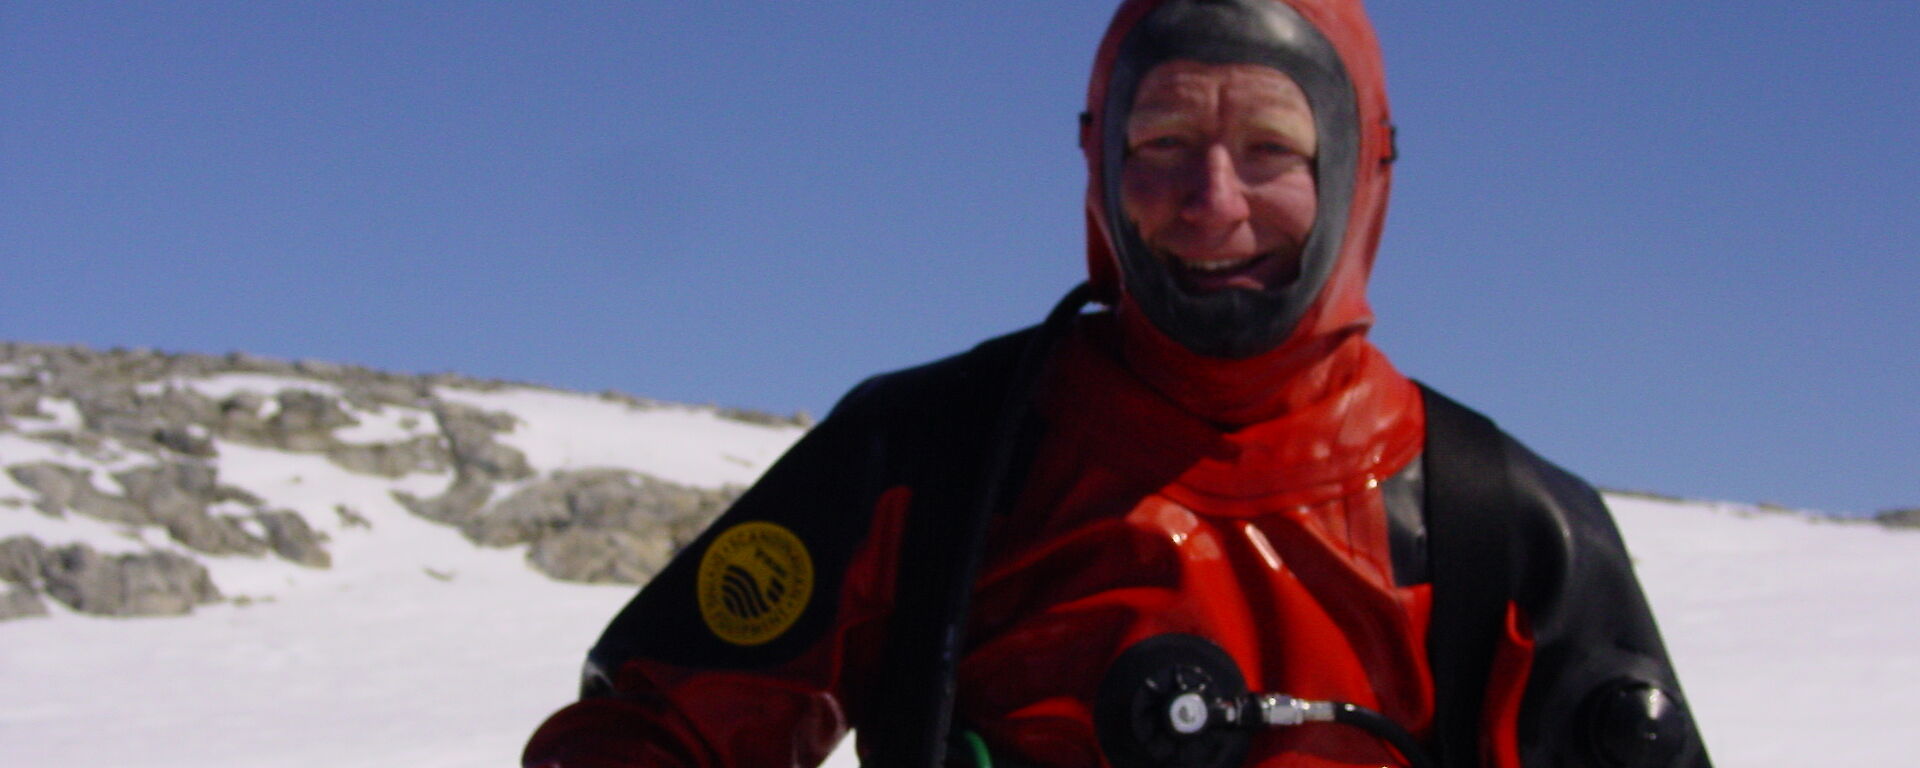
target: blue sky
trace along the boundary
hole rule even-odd
[[[0,339],[324,359],[409,371],[444,371],[818,415],[862,376],[936,357],[1034,321],[1081,274],[1081,172],[1072,126],[1109,3],[647,3],[2,2],[0,10]],[[1380,320],[1374,336],[1403,369],[1486,411],[1545,455],[1604,485],[1858,513],[1920,502],[1920,55],[1920,4],[1898,0],[1833,3],[1485,3],[1463,8],[1401,0],[1374,3],[1403,150],[1372,295]]]

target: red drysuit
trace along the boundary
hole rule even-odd
[[[1115,63],[1153,54],[1136,29],[1165,5],[1207,5],[1206,0],[1145,0],[1122,5],[1097,57],[1082,141],[1089,162],[1088,261],[1095,293],[1111,310],[1077,317],[1051,350],[1028,400],[1034,426],[1022,434],[1015,502],[990,525],[957,674],[956,722],[978,733],[1000,763],[1045,766],[1103,766],[1092,710],[1101,679],[1119,654],[1145,638],[1176,632],[1206,637],[1229,653],[1253,690],[1349,702],[1378,711],[1421,739],[1431,737],[1435,697],[1426,644],[1432,597],[1425,567],[1419,489],[1425,433],[1421,394],[1364,337],[1372,319],[1363,291],[1381,229],[1393,149],[1377,45],[1357,1],[1287,0],[1284,7],[1318,33],[1323,76],[1298,74],[1321,117],[1320,212],[1299,283],[1224,355],[1197,352],[1138,263],[1128,262],[1130,228],[1113,218]],[[935,364],[876,378],[859,388],[630,604],[597,648],[592,695],[554,714],[527,745],[527,766],[806,766],[818,763],[846,731],[878,720],[874,691],[894,607],[921,597],[896,592],[906,520],[952,487],[939,481],[983,428],[959,403],[988,383],[1026,333]],[[1511,444],[1526,505],[1524,579],[1493,661],[1480,728],[1484,766],[1591,765],[1582,716],[1594,691],[1617,679],[1643,680],[1677,698],[1678,688],[1606,510],[1586,485]],[[1376,737],[1326,722],[1256,733],[1247,766],[1393,765],[1405,761]],[[1687,764],[1705,766],[1694,737]],[[1221,0],[1228,7],[1278,0]]]

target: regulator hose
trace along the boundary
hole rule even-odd
[[[1336,722],[1360,728],[1387,742],[1407,760],[1411,768],[1435,768],[1434,764],[1410,733],[1392,720],[1375,711],[1346,702],[1331,702]]]

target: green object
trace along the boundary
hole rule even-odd
[[[974,730],[968,729],[960,732],[960,736],[967,746],[973,757],[973,765],[977,768],[992,768],[992,762],[991,755],[983,739]]]

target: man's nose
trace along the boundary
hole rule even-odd
[[[1182,217],[1193,224],[1214,226],[1236,224],[1250,214],[1244,186],[1231,153],[1224,145],[1214,144],[1207,147],[1194,170],[1192,185],[1182,206]]]

